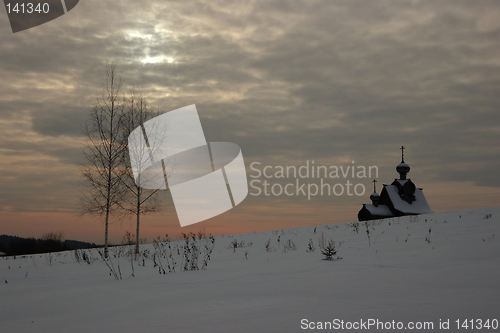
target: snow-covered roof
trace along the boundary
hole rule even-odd
[[[433,213],[429,206],[422,191],[417,188],[414,193],[415,199],[411,204],[404,200],[399,196],[397,186],[393,185],[385,185],[384,187],[395,209],[405,214],[420,214]]]
[[[365,204],[366,209],[373,215],[376,216],[385,216],[389,217],[394,215],[393,214],[389,208],[385,205],[381,205],[375,206],[372,204]]]

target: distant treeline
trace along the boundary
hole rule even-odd
[[[63,240],[59,237],[44,237],[43,239],[31,238],[23,238],[15,236],[4,235],[0,235],[0,252],[4,253],[8,256],[19,255],[43,253],[64,251],[69,250],[100,247],[93,243],[84,242],[72,240]]]

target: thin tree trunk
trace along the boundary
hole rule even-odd
[[[110,168],[108,175],[108,182],[107,194],[106,207],[105,228],[105,247],[104,254],[105,258],[108,258],[108,225],[110,209],[110,205],[111,185],[111,170]]]
[[[108,258],[108,224],[109,212],[109,208],[106,212],[105,223],[105,238],[104,253],[104,257],[107,258]]]
[[[141,199],[141,188],[137,187],[137,197],[136,216],[137,220],[136,227],[136,244],[135,251],[136,257],[139,252],[139,229],[140,219]]]

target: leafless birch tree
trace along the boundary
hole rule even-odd
[[[117,75],[115,65],[107,65],[106,70],[106,76],[101,97],[97,99],[96,103],[92,109],[88,120],[84,126],[84,133],[87,139],[87,144],[84,150],[84,155],[87,163],[82,170],[85,188],[81,197],[83,212],[88,213],[99,214],[105,218],[105,242],[104,256],[108,258],[108,226],[110,219],[110,215],[120,209],[126,192],[122,180],[124,169],[121,165],[124,151],[127,147],[123,145],[124,125],[124,106],[120,96],[120,91],[122,84],[121,78]]]
[[[148,189],[141,187],[145,182],[159,184],[164,184],[165,180],[163,173],[157,174],[145,172],[144,169],[150,166],[150,162],[155,148],[137,142],[133,142],[134,148],[124,150],[123,155],[123,163],[126,167],[125,172],[122,177],[122,181],[127,190],[127,200],[123,203],[122,207],[128,214],[132,214],[135,218],[136,222],[136,229],[135,254],[139,253],[140,233],[140,217],[144,214],[158,211],[160,207],[156,194],[162,188],[159,186]],[[127,100],[127,106],[124,119],[124,133],[127,141],[123,143],[128,146],[130,133],[137,128],[143,131],[143,123],[157,116],[159,112],[155,112],[148,106],[146,98],[141,94],[137,95],[133,90]],[[134,174],[130,165],[131,161],[131,155],[136,164],[139,168],[139,175],[138,179],[134,179]]]

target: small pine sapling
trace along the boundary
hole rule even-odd
[[[334,242],[331,240],[330,240],[327,245],[321,248],[321,252],[325,257],[324,261],[325,260],[334,260],[341,259],[341,258],[337,256],[336,258],[333,257],[337,254],[337,250],[335,248],[335,242]]]

